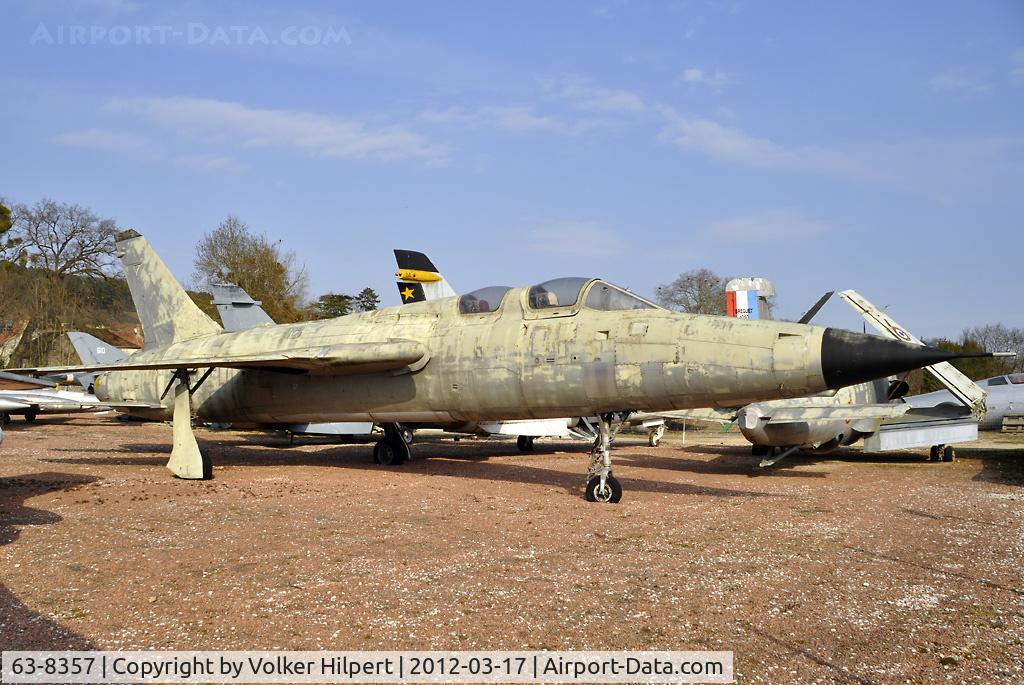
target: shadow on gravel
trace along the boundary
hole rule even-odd
[[[1024,485],[1024,448],[1016,447],[987,449],[957,448],[958,456],[965,459],[975,459],[981,462],[981,471],[972,479],[976,481],[1019,486]]]
[[[21,476],[0,478],[0,545],[9,544],[18,539],[20,526],[55,524],[63,518],[52,512],[26,506],[25,502],[28,498],[56,491],[71,490],[100,479],[92,476],[48,472]],[[28,607],[6,587],[0,585],[0,644],[6,650],[88,650],[94,647],[86,638]]]
[[[507,441],[454,443],[424,441],[413,444],[414,459],[400,467],[390,467],[397,472],[476,479],[495,482],[531,482],[555,486],[574,494],[582,492],[588,455],[587,451],[562,453],[579,465],[578,470],[571,472],[507,461],[503,457],[530,458],[531,454],[519,452],[515,444]],[[243,439],[222,441],[200,440],[200,446],[210,457],[215,468],[226,466],[310,466],[378,471],[384,468],[372,462],[372,447],[368,444],[345,445],[313,451],[297,449],[283,450],[275,446],[255,445]],[[167,443],[125,444],[118,448],[74,449],[68,451],[82,456],[54,457],[46,461],[69,464],[162,466],[171,448]],[[618,474],[625,489],[660,493],[730,497],[762,497],[773,496],[765,493],[625,477]],[[642,465],[646,459],[665,460],[672,465],[676,460],[624,452],[615,453],[613,458],[628,466]],[[537,451],[536,457],[563,456]]]
[[[772,634],[757,628],[746,621],[741,621],[741,625],[751,632],[785,650],[793,654],[804,657],[832,672],[833,676],[839,678],[838,682],[849,682],[861,685],[875,685],[875,681],[858,675],[847,669],[814,653],[806,648],[794,645]]]
[[[821,472],[795,471],[784,468],[769,468],[763,469],[758,467],[758,460],[747,453],[725,452],[728,448],[720,448],[724,451],[715,459],[707,460],[646,454],[648,453],[612,455],[615,461],[633,467],[659,469],[670,471],[684,471],[696,473],[720,475],[737,475],[751,477],[785,477],[808,478],[824,478],[828,475]],[[708,455],[716,452],[703,451]]]
[[[538,483],[560,488],[571,494],[581,494],[585,480],[584,473],[589,455],[579,455],[577,460],[580,467],[577,472],[569,472],[493,459],[493,455],[454,454],[450,453],[445,455],[419,455],[427,458],[415,460],[397,468],[401,470],[418,474],[482,480],[495,482]],[[721,497],[775,497],[768,493],[676,483],[623,476],[621,472],[616,472],[624,490],[685,495],[697,495]],[[339,467],[364,470],[376,470],[382,468],[368,461],[352,459],[337,463]]]
[[[33,525],[47,525],[59,522],[63,519],[55,513],[30,507],[24,504],[27,499],[52,492],[75,489],[83,485],[100,480],[96,476],[49,472],[41,473],[0,478],[0,545],[9,544],[18,538],[18,526]]]

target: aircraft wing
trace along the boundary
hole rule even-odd
[[[974,411],[984,413],[986,394],[983,389],[948,362],[940,362],[924,368],[946,387],[960,402]],[[860,313],[864,319],[884,336],[920,346],[925,344],[856,292],[852,290],[847,290],[840,293],[841,297]]]
[[[426,348],[419,342],[399,340],[379,343],[352,343],[313,348],[298,348],[251,354],[230,354],[207,356],[201,355],[175,358],[135,355],[119,362],[70,367],[46,367],[17,369],[16,372],[37,374],[143,370],[174,370],[212,367],[336,375],[374,372],[399,369],[429,358]]]
[[[640,413],[631,414],[628,421],[632,424],[639,424],[653,419],[672,420],[694,420],[720,423],[725,424],[731,423],[735,418],[737,412],[736,408],[696,408],[694,409],[666,411],[662,412]]]
[[[27,390],[49,388],[54,388],[57,384],[51,381],[12,373],[0,372],[0,391],[7,390]]]
[[[901,416],[909,410],[909,406],[902,404],[883,404],[835,405],[814,407],[810,406],[769,407],[761,416],[770,420],[771,424],[802,422],[816,420],[838,420],[855,421],[880,419],[884,420]]]

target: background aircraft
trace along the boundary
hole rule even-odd
[[[54,413],[67,413],[105,410],[111,408],[108,404],[100,401],[96,396],[88,392],[63,389],[58,383],[49,380],[4,372],[0,372],[0,426],[9,423],[12,415],[21,415],[26,422],[33,422],[39,414]]]
[[[979,423],[979,430],[1000,430],[1006,414],[1024,414],[1024,374],[1015,373],[991,377],[977,382],[986,392],[986,413]],[[905,402],[911,407],[920,409],[929,408],[954,407],[959,406],[959,401],[948,389],[904,398]]]

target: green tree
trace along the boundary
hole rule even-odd
[[[380,303],[379,295],[370,287],[365,287],[353,299],[353,304],[358,311],[363,312],[376,310]]]
[[[994,358],[980,357],[982,358],[967,358],[954,360],[950,363],[974,381],[1002,373],[1001,360]],[[953,341],[946,339],[936,339],[927,343],[944,350],[955,352],[978,353],[986,351],[977,341],[966,339],[960,341]],[[946,388],[928,373],[922,375],[922,392],[929,392]]]
[[[213,231],[204,235],[196,248],[193,279],[200,288],[208,290],[216,283],[233,283],[239,285],[255,299],[262,301],[262,306],[273,319],[281,324],[302,319],[301,303],[305,296],[307,276],[304,268],[298,265],[294,253],[282,250],[279,243],[272,243],[266,236],[253,234],[246,224],[234,216],[229,216]]]
[[[352,312],[353,300],[351,296],[345,294],[335,293],[328,293],[320,296],[311,307],[311,318],[316,319],[325,319],[334,318],[346,315]]]
[[[14,256],[20,241],[11,233],[12,225],[12,214],[11,210],[1,198],[0,201],[0,262],[3,262],[5,266],[9,266],[9,260]]]

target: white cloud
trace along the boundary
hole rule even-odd
[[[626,246],[626,241],[621,235],[592,221],[559,221],[530,230],[526,236],[528,249],[533,252],[559,254],[563,255],[570,254],[580,257],[607,257],[621,254]]]
[[[195,155],[185,155],[177,157],[175,161],[179,164],[188,167],[206,171],[237,173],[244,171],[246,167],[233,158],[221,155],[211,154],[197,154]]]
[[[690,117],[666,110],[666,115],[669,121],[659,134],[659,139],[687,148],[697,150],[714,159],[740,163],[753,166],[791,166],[797,163],[793,152],[778,144],[766,139],[753,137],[736,128],[724,125],[709,119]]]
[[[956,93],[970,95],[980,95],[991,91],[991,85],[970,74],[963,69],[957,68],[947,70],[933,76],[929,81],[932,91],[943,93]]]
[[[54,141],[62,145],[106,152],[116,153],[137,159],[150,160],[160,158],[160,153],[149,140],[141,136],[126,132],[93,128],[62,133],[54,137]]]
[[[659,133],[659,139],[704,154],[713,160],[753,167],[839,176],[861,182],[924,195],[946,204],[962,197],[974,197],[1005,187],[1022,174],[1021,153],[1024,149],[1024,137],[983,138],[959,140],[907,139],[892,141],[871,141],[841,146],[787,146],[767,138],[753,136],[734,126],[727,126],[709,119],[685,116],[665,107],[662,112],[668,122]]]
[[[788,210],[774,210],[754,214],[728,218],[713,222],[707,227],[707,231],[715,237],[747,241],[781,242],[798,239],[806,239],[829,232],[832,226],[824,222],[807,218]]]
[[[114,111],[138,114],[159,125],[185,136],[207,141],[238,144],[247,147],[275,147],[293,150],[315,156],[365,158],[388,160],[415,157],[434,159],[444,157],[444,148],[401,126],[389,126],[372,129],[356,120],[301,111],[252,108],[236,102],[186,97],[119,99],[108,102],[108,108]]]
[[[474,127],[486,127],[518,132],[545,131],[567,133],[579,133],[587,127],[587,121],[570,121],[549,115],[537,113],[532,107],[518,105],[508,106],[452,107],[442,109],[429,108],[418,116],[424,123],[445,124]]]
[[[564,100],[575,108],[608,113],[641,113],[647,108],[644,98],[634,92],[626,90],[609,88],[597,85],[587,79],[571,75],[563,75],[557,78],[541,81],[544,88],[555,97]]]
[[[100,152],[117,154],[137,161],[148,162],[171,162],[178,165],[204,171],[237,173],[245,170],[245,166],[228,156],[212,154],[194,154],[169,157],[163,149],[148,138],[132,133],[100,129],[86,129],[62,133],[53,138],[56,143]]]
[[[685,83],[701,85],[705,85],[713,87],[723,87],[735,83],[734,77],[728,73],[718,70],[705,70],[695,67],[685,68],[680,77]]]

